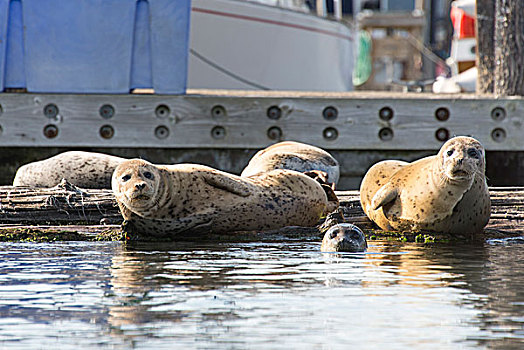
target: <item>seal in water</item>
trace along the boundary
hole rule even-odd
[[[380,162],[370,168],[362,181],[360,189],[360,198],[362,207],[367,216],[384,230],[400,230],[417,231],[424,230],[447,233],[479,233],[490,219],[490,199],[485,176],[485,150],[478,140],[470,137],[456,137],[447,141],[442,147],[437,155],[423,158],[412,163],[391,160]]]
[[[246,178],[226,173],[206,166],[191,164],[163,165],[155,165],[143,160],[133,159],[121,163],[115,170],[112,180],[112,188],[124,219],[129,223],[131,233],[158,236],[203,233],[224,233],[236,231],[259,230],[269,230],[289,226],[313,226],[317,224],[321,216],[335,209],[339,203],[328,201],[325,189],[318,182],[299,172],[279,169]]]
[[[111,177],[113,172],[118,165],[126,159],[101,153],[77,151],[68,151],[44,160],[35,162],[29,163],[20,167],[17,171],[12,186],[53,187],[60,183],[62,179],[81,188],[89,188],[94,189],[111,188]]]
[[[322,252],[364,252],[367,248],[367,244],[365,236],[361,229],[354,225],[349,223],[340,223],[331,227],[325,234],[322,242],[321,249]]]
[[[286,169],[304,172],[318,170],[327,173],[327,182],[336,185],[339,179],[340,173],[338,161],[327,152],[317,147],[302,143],[291,141],[284,141],[272,145],[256,153],[242,172],[241,176],[246,177],[275,169]]]

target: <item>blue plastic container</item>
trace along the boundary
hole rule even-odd
[[[25,88],[30,92],[63,93],[126,93],[135,88],[151,88],[160,94],[178,94],[185,93],[187,77],[187,66],[190,8],[191,0],[16,0],[0,0],[0,91],[10,88]]]

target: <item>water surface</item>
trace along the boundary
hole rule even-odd
[[[281,239],[272,241],[232,243],[125,244],[120,242],[16,243],[0,243],[0,349],[130,349],[171,349],[175,347],[222,349],[348,349],[520,349],[524,348],[524,256],[522,239],[493,240],[485,243],[427,245],[386,241],[370,242],[369,252],[362,254],[319,253],[320,241]]]

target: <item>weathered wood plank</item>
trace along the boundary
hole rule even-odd
[[[451,95],[437,96],[429,94],[355,93],[249,92],[240,93],[207,91],[201,90],[183,96],[143,95],[62,95],[7,93],[0,93],[0,147],[58,147],[189,148],[252,149],[261,148],[279,140],[296,140],[313,144],[331,150],[437,150],[445,138],[455,135],[471,135],[479,139],[488,150],[524,150],[524,140],[521,136],[524,128],[524,98],[481,98],[471,95]],[[323,117],[323,110],[332,106],[330,117]]]
[[[80,190],[68,186],[61,185],[48,189],[37,189],[25,187],[0,186],[0,224],[18,224],[22,223],[38,225],[49,223],[64,224],[97,224],[101,222],[116,223],[122,220],[111,190]]]

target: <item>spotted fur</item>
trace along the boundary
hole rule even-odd
[[[54,187],[64,179],[78,187],[85,188],[111,188],[111,177],[113,172],[118,165],[126,159],[101,153],[75,151],[68,151],[44,160],[30,163],[22,166],[17,171],[13,183],[14,186],[49,187]]]
[[[483,229],[489,220],[491,207],[489,193],[485,175],[485,151],[479,141],[469,137],[455,137],[445,143],[437,155],[424,158],[411,163],[389,160],[377,163],[369,169],[361,183],[360,194],[361,205],[367,216],[384,230],[407,230],[414,231],[425,230],[449,233],[478,233]]]
[[[314,226],[329,208],[329,203],[325,192],[321,185],[311,178],[298,172],[289,170],[275,170],[245,178],[223,172],[206,166],[190,164],[164,165],[154,165],[143,160],[133,159],[121,163],[113,173],[112,188],[124,219],[131,222],[137,234],[159,236],[183,234],[220,233],[236,231],[255,230],[264,231],[289,226]]]
[[[338,182],[340,175],[339,165],[338,161],[327,152],[317,147],[307,144],[291,141],[287,141],[274,144],[256,153],[242,172],[241,176],[245,177],[276,169],[285,169],[303,172],[318,170],[327,173],[327,182],[334,184]]]

